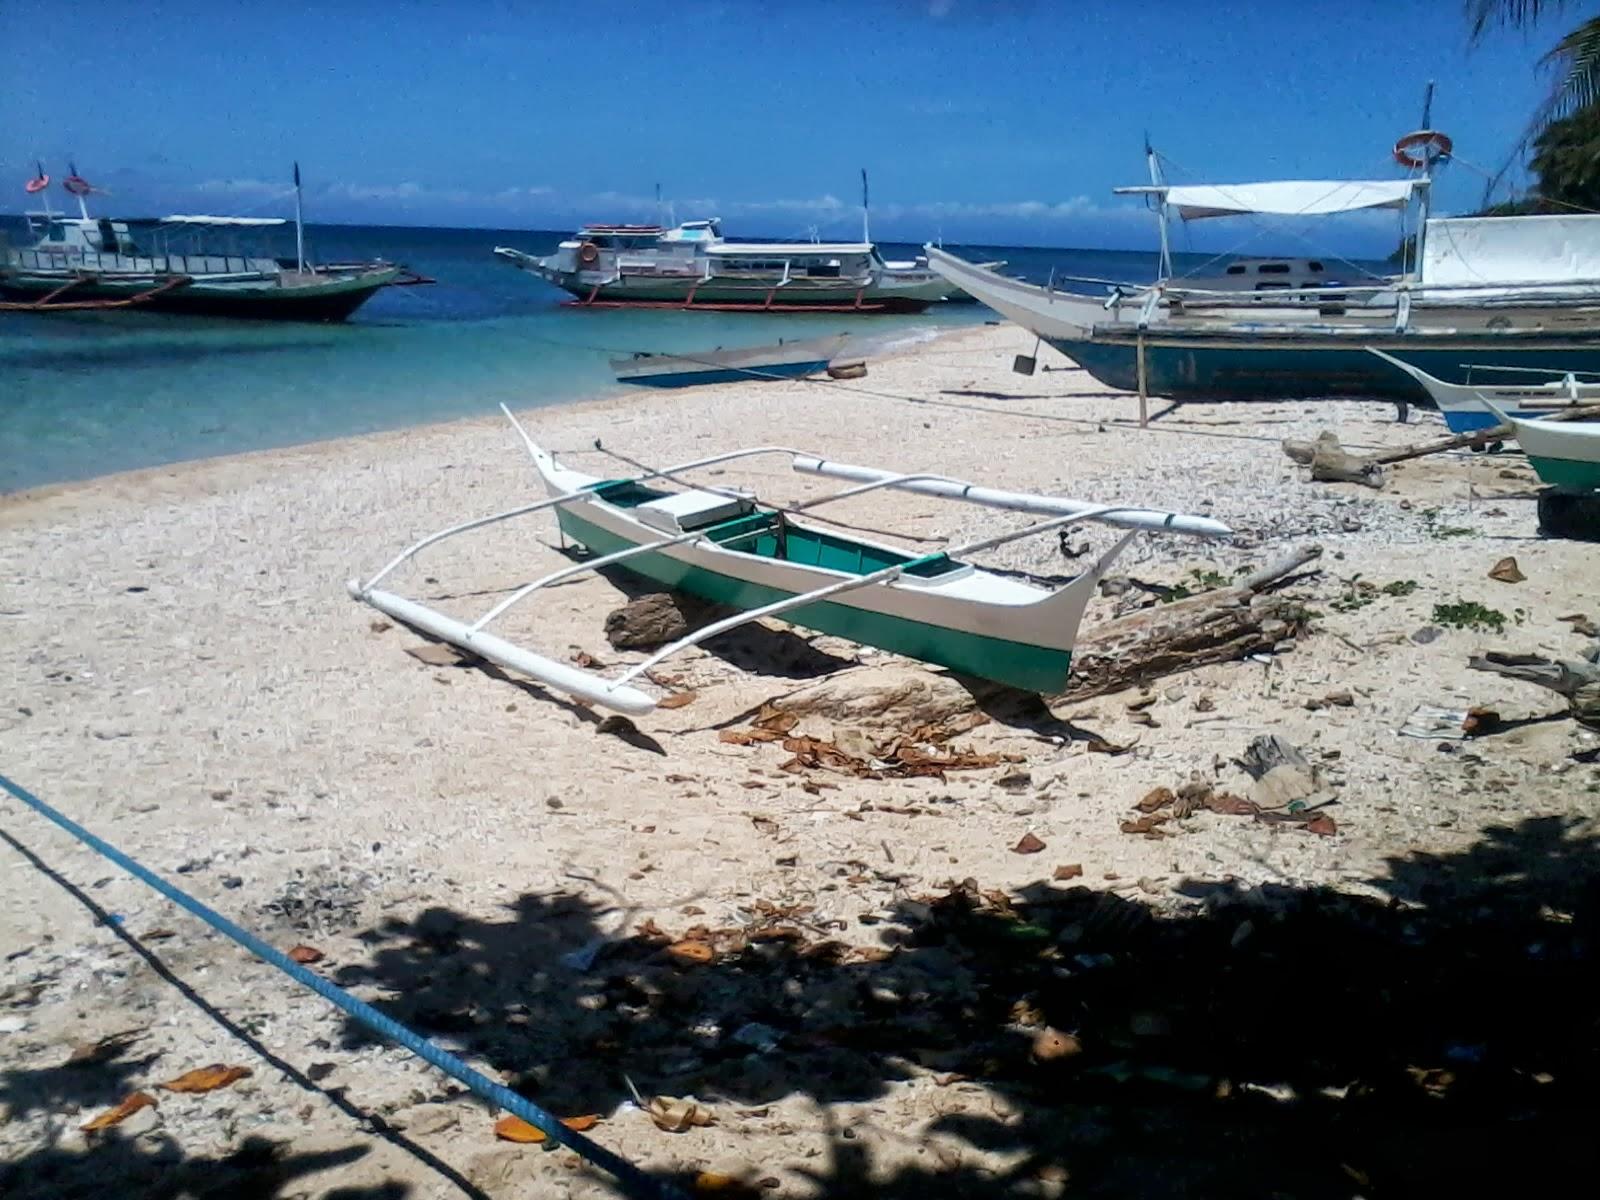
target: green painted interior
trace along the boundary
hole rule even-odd
[[[788,622],[947,667],[960,672],[1036,692],[1057,692],[1066,684],[1071,652],[939,627],[901,617],[870,612],[824,600],[788,611],[782,618]],[[659,553],[645,553],[626,561],[627,569],[675,589],[739,609],[749,610],[791,598],[795,594],[685,564]],[[842,556],[853,564],[833,569],[865,572],[905,562],[934,576],[957,566],[941,555],[916,558],[904,555],[869,565],[888,552],[808,529],[803,539],[790,530],[788,561],[808,562],[795,555]],[[577,506],[558,509],[558,520],[565,535],[597,554],[610,554],[636,544],[587,521]],[[755,553],[776,557],[777,538],[773,513],[757,513],[720,524],[708,533],[724,545],[744,536],[756,540]],[[847,557],[860,550],[860,559]]]

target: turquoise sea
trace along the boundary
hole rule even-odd
[[[307,230],[310,249],[323,261],[382,256],[438,279],[436,286],[383,290],[343,326],[228,321],[123,311],[43,315],[0,313],[0,492],[215,455],[281,446],[495,412],[499,401],[526,407],[624,391],[610,375],[607,356],[641,350],[686,352],[850,331],[864,337],[914,338],[995,317],[978,305],[947,306],[915,316],[768,315],[648,310],[581,311],[561,306],[566,294],[491,256],[496,244],[547,254],[562,233],[314,225]],[[973,246],[951,248],[973,260],[1004,258],[1010,272],[1042,281],[1051,271],[1132,280],[1153,279],[1153,254]],[[886,258],[912,258],[915,246],[884,244]],[[7,228],[14,245],[22,240],[19,223]]]

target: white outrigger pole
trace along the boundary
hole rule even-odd
[[[902,488],[1001,508],[1053,515],[1023,528],[948,547],[938,552],[814,589],[713,623],[665,647],[613,680],[539,655],[485,631],[488,624],[530,594],[571,577],[669,547],[710,539],[711,526],[643,543],[549,573],[514,591],[472,623],[462,621],[375,586],[422,550],[449,537],[516,517],[593,498],[600,483],[446,528],[414,543],[364,582],[352,579],[347,585],[351,596],[406,624],[492,662],[584,700],[635,716],[654,709],[655,699],[628,684],[661,661],[732,628],[797,609],[835,595],[866,587],[889,584],[930,559],[969,554],[1092,519],[1133,530],[1097,561],[1095,571],[1102,571],[1141,529],[1159,529],[1201,536],[1228,536],[1232,531],[1220,521],[988,489],[931,472],[898,473],[833,463],[794,448],[769,446],[733,451],[645,472],[627,480],[603,480],[605,486],[666,478],[732,460],[770,454],[790,454],[796,470],[863,480],[854,486],[789,507],[788,512],[802,511],[883,488]],[[537,453],[534,443],[509,409],[501,406],[532,455]],[[700,489],[751,500],[748,494],[711,487]]]
[[[306,264],[304,249],[301,176],[297,160],[293,168],[293,177],[295,193],[295,216],[297,263],[297,271],[301,274],[305,274]]]

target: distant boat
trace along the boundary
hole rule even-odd
[[[652,306],[731,311],[782,311],[917,312],[943,299],[951,287],[924,262],[887,264],[872,242],[732,242],[724,239],[718,219],[687,221],[670,230],[656,225],[589,224],[560,244],[555,254],[539,257],[508,247],[496,247],[495,255],[573,294],[579,307]]]
[[[825,370],[848,342],[848,334],[829,338],[785,342],[752,348],[673,354],[640,353],[610,360],[611,368],[620,382],[659,388],[689,387],[703,384],[801,378]]]
[[[1432,165],[1452,153],[1451,140],[1436,130],[1420,130],[1397,141],[1393,156],[1417,174],[1403,179],[1273,181],[1247,184],[1174,186],[1162,182],[1156,154],[1147,148],[1152,184],[1123,190],[1152,203],[1160,219],[1160,278],[1153,284],[1055,277],[1047,287],[1012,280],[932,246],[926,248],[931,266],[955,285],[1047,342],[1107,386],[1179,398],[1288,398],[1348,395],[1419,399],[1424,393],[1416,378],[1365,351],[1374,346],[1450,381],[1463,382],[1463,363],[1600,373],[1600,215],[1436,219],[1428,216]],[[1373,274],[1329,258],[1236,260],[1210,279],[1173,275],[1168,226],[1173,215],[1185,221],[1254,215],[1296,217],[1415,208],[1418,220],[1412,271],[1394,276]],[[1095,284],[1102,295],[1062,290],[1062,284]]]
[[[1470,375],[1473,371],[1503,371],[1510,374],[1539,374],[1561,376],[1557,380],[1540,384],[1528,383],[1510,384],[1449,383],[1380,350],[1370,349],[1372,353],[1409,374],[1421,384],[1438,407],[1451,431],[1459,434],[1492,427],[1499,423],[1495,409],[1517,418],[1534,419],[1569,408],[1600,403],[1600,381],[1580,382],[1574,372],[1544,371],[1532,367],[1496,368],[1463,364],[1462,369]]]
[[[381,261],[314,265],[306,258],[298,204],[299,174],[296,168],[296,256],[291,259],[241,251],[236,243],[241,232],[260,233],[292,224],[286,219],[180,214],[158,219],[92,218],[84,199],[96,189],[73,171],[61,184],[77,201],[80,216],[72,217],[45,209],[25,214],[34,243],[24,248],[0,247],[0,311],[58,312],[137,307],[151,311],[242,318],[321,322],[342,322],[382,287],[431,282],[397,265]],[[41,169],[26,189],[30,195],[44,195],[50,179]]]

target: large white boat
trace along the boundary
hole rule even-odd
[[[953,288],[923,260],[888,264],[872,242],[734,242],[724,239],[718,219],[688,221],[676,226],[589,224],[561,243],[554,254],[540,257],[507,247],[496,247],[495,255],[571,293],[580,307],[632,305],[713,309],[724,311],[812,310],[866,312],[917,312],[944,298]]]

